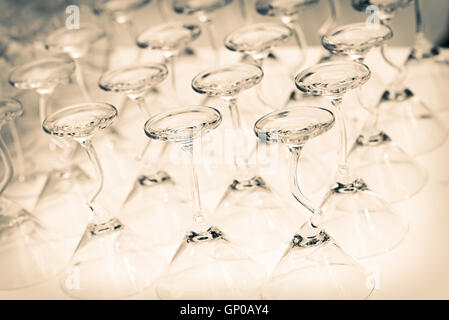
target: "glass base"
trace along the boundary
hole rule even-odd
[[[263,299],[282,299],[286,300],[309,299],[367,299],[374,288],[374,284],[361,266],[341,249],[325,231],[319,229],[311,234],[307,234],[312,230],[306,223],[292,239],[288,248],[273,272],[263,289]],[[305,228],[310,229],[305,232]]]
[[[430,109],[409,90],[406,89],[400,92],[394,93],[386,91],[383,96],[379,108],[380,113],[379,122],[383,128],[395,142],[411,156],[428,153],[440,147],[446,140],[448,136],[448,131],[443,122],[438,119]]]
[[[115,299],[127,297],[140,292],[153,283],[160,275],[166,267],[164,260],[156,254],[148,249],[143,249],[132,232],[128,229],[115,217],[105,223],[88,225],[81,239],[69,265],[65,272],[61,277],[60,281],[63,291],[71,297],[82,299]]]
[[[85,210],[84,202],[87,197],[87,193],[94,189],[93,181],[82,168],[77,165],[72,165],[71,167],[60,170],[55,170],[50,173],[40,195],[34,211],[44,224],[59,234],[71,236],[82,234],[88,219],[87,214],[84,214]]]
[[[181,244],[172,260],[167,274],[158,281],[156,290],[158,295],[161,299],[259,299],[262,284],[265,279],[265,271],[249,257],[230,242],[218,228],[211,227],[203,232],[189,231]]]
[[[185,230],[191,225],[191,201],[188,193],[183,192],[174,182],[170,176],[163,170],[151,175],[142,175],[137,178],[133,187],[122,206],[120,213],[120,219],[141,237],[148,238],[154,245],[163,245],[181,241],[185,233]]]
[[[390,203],[405,200],[410,198],[416,194],[423,188],[427,181],[427,175],[421,167],[396,144],[395,144],[387,134],[382,131],[377,134],[368,136],[362,135],[358,137],[348,157],[350,163],[355,175],[363,178],[374,192]]]
[[[44,228],[35,217],[15,203],[2,197],[1,201],[0,224],[0,290],[7,290],[23,288],[43,282],[50,279],[62,270],[65,266],[70,257],[70,241],[61,239]]]
[[[364,180],[357,179],[350,183],[338,183],[329,191],[321,205],[321,209],[323,213],[319,224],[333,237],[342,248],[352,256],[359,258],[364,258],[386,253],[399,245],[407,234],[409,228],[407,224],[394,210],[388,203],[370,190]]]
[[[277,249],[288,243],[290,235],[294,233],[294,226],[298,224],[297,212],[294,208],[290,208],[272,191],[261,177],[256,176],[247,180],[235,180],[228,188],[217,207],[213,215],[214,223],[222,229],[239,248],[241,248],[250,255],[261,253]]]

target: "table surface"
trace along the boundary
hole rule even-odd
[[[449,224],[449,171],[448,167],[449,153],[449,142],[446,142],[443,146],[429,154],[415,158],[429,173],[429,178],[427,183],[420,193],[408,200],[393,205],[400,214],[408,219],[410,226],[410,231],[401,245],[392,251],[381,256],[360,261],[367,269],[375,272],[377,276],[377,286],[370,299],[449,299],[449,234],[448,230]],[[18,290],[0,291],[0,299],[70,299],[60,288],[57,277],[38,285]],[[372,52],[367,59],[367,64],[387,81],[391,79],[395,73],[380,61],[379,52]],[[261,263],[269,274],[285,249],[285,247],[262,255],[254,256],[255,260]],[[186,83],[190,83],[190,79],[201,69],[196,65],[185,65],[179,64],[177,75]],[[220,197],[220,192],[208,190],[202,193],[206,208],[210,210],[214,207]],[[125,64],[129,59],[123,58],[135,53],[131,49],[123,48],[116,53],[115,60],[118,64]],[[129,299],[157,299],[154,286]],[[117,197],[112,197],[117,202],[111,206],[118,205],[133,179],[128,179],[130,183],[113,191]],[[406,48],[391,48],[391,56],[399,62],[407,53]],[[308,65],[312,64],[317,58],[320,53],[319,48],[309,48]],[[176,245],[155,249],[168,258],[174,253]],[[235,61],[236,55],[222,51],[222,62]],[[449,116],[446,112],[439,115],[447,122]],[[206,57],[212,54],[205,49],[200,53]],[[291,49],[285,49],[281,55],[291,53]],[[143,60],[152,60],[152,56],[144,56]],[[270,179],[276,179],[276,173]],[[182,90],[189,90],[187,85]],[[74,237],[73,244],[78,241]],[[316,200],[321,196],[316,194]]]

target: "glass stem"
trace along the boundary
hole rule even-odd
[[[6,144],[1,136],[0,137],[0,155],[3,163],[4,169],[0,183],[0,195],[1,195],[13,177],[14,171],[13,173],[13,168],[11,158],[8,150]],[[0,128],[1,128],[3,124],[0,124]]]
[[[194,158],[193,142],[188,144],[183,146],[183,150],[188,152],[188,156],[190,164],[191,175],[192,195],[194,206],[193,219],[194,225],[198,226],[202,224],[205,218],[201,203],[200,192],[198,178]]]
[[[135,48],[136,46],[134,42],[135,42],[135,38],[137,37],[138,33],[138,31],[134,23],[129,19],[127,19],[123,24],[126,31],[131,39],[132,42],[134,46],[132,47]],[[137,63],[140,62],[143,50],[140,50],[138,47],[137,50],[137,54],[135,58],[135,62]]]
[[[144,115],[148,118],[149,118],[152,116],[147,108],[145,101],[145,97],[143,93],[142,95],[135,97],[134,100],[143,114]]]
[[[15,120],[13,120],[9,122],[10,130],[14,146],[16,152],[16,156],[18,164],[16,167],[17,169],[17,176],[19,181],[22,182],[26,179],[26,175],[25,158],[23,149],[15,122]]]
[[[94,148],[90,139],[89,138],[82,141],[81,142],[81,146],[85,149],[90,160],[95,170],[97,178],[98,184],[98,185],[94,193],[90,198],[88,202],[89,207],[93,208],[95,201],[101,192],[103,188],[104,184],[104,175],[102,167],[97,154]]]
[[[204,30],[205,30],[208,37],[209,43],[215,55],[215,66],[218,66],[220,60],[218,47],[216,41],[216,33],[215,28],[212,22],[208,17],[203,14],[200,14],[199,19],[202,24]]]
[[[298,201],[314,216],[319,216],[321,213],[319,208],[318,208],[303,194],[299,185],[298,176],[299,159],[304,145],[295,146],[297,145],[289,147],[290,154],[289,175],[290,176],[289,180],[290,190],[292,194],[296,199]]]
[[[165,59],[165,63],[169,65],[170,67],[170,71],[169,73],[171,85],[173,92],[177,95],[176,75],[176,71],[175,60],[172,52],[166,52],[164,53]]]
[[[164,0],[157,0],[157,4],[159,13],[163,21],[166,21],[168,16],[164,5],[167,2]]]
[[[42,125],[47,116],[48,111],[47,110],[47,104],[49,96],[48,94],[39,94],[39,110],[40,124]]]
[[[247,0],[238,0],[239,7],[242,18],[245,24],[251,24],[252,22],[252,20],[248,14],[248,12],[246,4]]]
[[[420,0],[415,0],[414,3],[415,14],[416,32],[418,34],[424,34],[425,28],[422,17],[422,9]]]
[[[248,164],[248,160],[243,149],[242,140],[243,136],[241,136],[242,132],[241,122],[239,108],[238,110],[237,98],[233,97],[226,100],[229,108],[233,126],[235,140],[234,138],[234,163],[237,170],[237,174],[239,178],[243,175],[247,174]]]
[[[306,38],[303,31],[298,22],[298,17],[294,20],[290,17],[282,17],[282,22],[289,27],[293,31],[293,35],[296,43],[301,53],[300,58],[295,67],[292,74],[293,78],[300,69],[301,69],[305,62],[307,57],[307,45]]]
[[[329,8],[329,15],[325,22],[322,24],[318,32],[320,38],[324,35],[328,33],[333,27],[335,27],[337,19],[337,5],[335,1],[336,0],[328,0]]]
[[[75,74],[78,85],[84,97],[87,101],[92,101],[92,99],[88,91],[85,83],[81,65],[79,61],[79,59],[74,59],[75,65]]]
[[[347,162],[348,142],[347,127],[344,114],[341,109],[342,98],[340,97],[335,99],[331,99],[331,102],[335,108],[335,116],[337,121],[340,134],[340,150],[338,170],[337,182],[344,183],[349,183],[350,175],[350,171]]]

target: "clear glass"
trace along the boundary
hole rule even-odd
[[[139,10],[151,2],[151,0],[94,0],[93,5],[93,12],[98,15],[103,13],[107,14],[112,22],[121,26],[129,35],[130,39],[134,40],[138,33],[135,25],[130,15],[132,13]],[[108,32],[106,35],[112,48],[114,47],[116,40],[114,37],[113,33]],[[141,51],[138,51],[134,61],[139,62],[141,55]],[[108,69],[111,69],[111,60],[109,56]]]
[[[17,203],[5,197],[4,192],[13,177],[12,161],[5,143],[0,136],[0,154],[3,172],[0,184],[0,271],[2,275],[0,279],[0,290],[7,290],[17,289],[34,285],[49,279],[62,270],[69,258],[66,251],[69,244],[45,228],[37,218]],[[23,113],[22,105],[18,100],[11,99],[7,100],[0,100],[0,128],[6,123],[12,121]]]
[[[145,126],[145,132],[149,138],[169,142],[177,142],[188,155],[190,162],[193,205],[193,223],[175,254],[172,260],[167,273],[158,281],[156,289],[159,297],[163,299],[253,299],[259,297],[262,283],[265,278],[265,274],[261,268],[237,247],[232,244],[221,230],[207,222],[204,210],[201,203],[198,180],[194,158],[195,140],[199,142],[202,135],[218,127],[221,122],[221,114],[214,108],[202,106],[190,106],[163,113],[149,119]]]
[[[248,161],[248,154],[245,150],[245,134],[242,128],[237,98],[240,92],[251,88],[259,84],[263,76],[263,72],[261,68],[253,64],[234,64],[211,70],[204,71],[196,76],[192,81],[192,87],[197,92],[212,97],[219,97],[226,102],[230,112],[234,137],[234,163],[235,169],[234,178],[222,197],[214,213],[214,217],[219,225],[223,228],[236,244],[250,254],[259,253],[275,249],[282,243],[286,243],[295,223],[295,216],[291,214],[291,209],[276,195],[261,176],[256,173],[254,168],[250,168]]]
[[[264,287],[263,298],[268,299],[361,299],[368,298],[375,285],[367,282],[367,275],[364,269],[341,248],[334,241],[319,225],[321,214],[320,208],[315,206],[300,190],[297,171],[301,152],[306,142],[325,133],[334,125],[335,119],[333,114],[328,110],[316,107],[301,106],[282,111],[275,111],[259,119],[254,126],[254,131],[261,142],[270,144],[275,143],[288,145],[291,154],[290,167],[290,190],[295,199],[309,211],[308,220],[293,237],[286,251]]]
[[[76,66],[75,73],[77,83],[86,101],[90,101],[92,100],[90,92],[85,80],[84,77],[80,61],[87,53],[92,44],[105,36],[105,32],[99,25],[82,23],[79,28],[69,29],[65,27],[60,28],[49,34],[45,42],[45,47],[53,53],[67,53],[74,61]]]
[[[348,159],[351,163],[356,176],[362,177],[374,191],[389,202],[395,202],[410,198],[423,188],[427,180],[427,175],[424,170],[389,137],[379,126],[379,109],[361,105],[371,113],[361,132],[349,152]],[[366,55],[372,48],[380,46],[393,35],[391,28],[383,24],[373,25],[362,23],[354,23],[337,28],[322,37],[323,46],[333,54],[343,54],[355,61],[363,62]],[[359,96],[364,95],[361,89],[357,91]]]
[[[170,94],[175,93],[176,102],[181,103],[179,96],[178,96],[176,72],[176,57],[186,50],[189,44],[198,38],[201,34],[201,30],[200,25],[184,23],[166,23],[151,27],[139,35],[136,40],[137,46],[143,49],[148,48],[152,50],[162,50],[164,57],[164,63],[170,66],[170,71],[169,73],[172,92]]]
[[[97,199],[103,189],[104,179],[102,167],[92,143],[91,139],[101,131],[110,126],[117,117],[117,111],[114,106],[104,103],[86,103],[65,107],[50,115],[43,123],[43,129],[48,134],[64,138],[70,138],[76,140],[85,150],[96,172],[98,185],[87,202],[90,220],[66,270],[59,280],[65,293],[75,298],[90,299],[116,299],[132,295],[141,291],[152,283],[161,273],[165,267],[165,261],[147,247],[140,243],[138,238],[118,219],[112,216],[97,203]]]
[[[446,95],[447,84],[449,80],[449,60],[441,54],[440,49],[430,42],[425,35],[425,25],[422,16],[422,10],[425,9],[424,2],[420,0],[414,0],[414,5],[416,32],[415,40],[405,64],[407,71],[407,77],[405,81],[410,88],[416,93],[433,112],[437,113],[445,111],[449,108],[449,103],[447,102]]]
[[[293,35],[293,30],[281,23],[256,23],[239,28],[226,36],[224,43],[225,47],[231,51],[243,53],[245,60],[251,59],[251,63],[254,63],[263,68],[264,61],[271,51],[271,49],[286,43]],[[257,95],[260,101],[271,108],[278,108],[280,99],[282,99],[273,88],[277,88],[275,84],[280,81],[279,74],[274,74],[278,77],[265,77],[257,88]]]
[[[209,16],[209,14],[226,6],[233,2],[230,0],[172,0],[172,7],[175,13],[179,14],[190,15],[195,15],[202,26],[202,28],[207,34],[210,46],[213,51],[215,55],[215,65],[218,66],[220,61],[219,47],[217,43],[216,31],[212,21]]]
[[[340,157],[336,181],[324,198],[320,208],[323,213],[321,224],[347,252],[358,258],[372,256],[387,252],[398,245],[403,239],[408,231],[408,226],[387,202],[371,191],[363,179],[354,175],[347,162],[348,150],[348,142],[345,119],[341,110],[341,106],[344,94],[351,89],[355,89],[367,82],[370,77],[370,69],[362,63],[351,61],[338,61],[319,64],[305,70],[296,76],[296,85],[302,92],[324,95],[331,101],[335,108],[335,113],[340,132]]]

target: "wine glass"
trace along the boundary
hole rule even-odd
[[[16,289],[33,285],[44,281],[56,275],[63,268],[69,257],[65,253],[64,243],[52,233],[42,226],[38,218],[15,202],[5,197],[4,192],[13,176],[13,170],[12,161],[5,143],[0,135],[0,154],[3,170],[2,178],[0,182],[0,269],[2,276],[0,280],[0,290],[7,290]],[[24,113],[22,105],[18,100],[12,99],[0,100],[0,127]]]
[[[85,190],[92,181],[87,173],[74,159],[76,148],[75,143],[54,137],[49,139],[42,133],[34,148],[30,149],[27,158],[31,158],[32,162],[36,162],[37,173],[29,172],[30,178],[24,179],[27,184],[29,180],[32,186],[37,179],[45,181],[36,190],[38,194],[35,210],[48,226],[61,233],[68,234],[82,232],[85,223],[77,212],[80,205],[79,197],[84,195]],[[39,96],[39,121],[41,125],[48,113],[49,106],[48,101],[57,86],[68,82],[75,69],[75,62],[66,53],[53,56],[42,58],[16,68],[9,74],[9,83],[20,90],[34,90]],[[73,209],[63,217],[58,214],[60,205],[66,205],[70,203]],[[21,182],[16,182],[13,191],[23,188]],[[68,224],[67,219],[72,219]]]
[[[142,171],[136,178],[132,187],[122,204],[120,218],[135,231],[140,235],[152,238],[155,244],[164,244],[179,240],[187,226],[188,215],[185,215],[187,200],[184,195],[179,189],[173,178],[159,165],[154,165],[148,160],[143,163]],[[164,64],[154,63],[148,63],[139,65],[130,66],[110,71],[102,75],[99,80],[99,87],[106,91],[120,92],[126,94],[128,98],[136,102],[140,109],[143,117],[149,119],[150,113],[145,102],[145,93],[165,80],[169,74],[167,68]],[[147,140],[144,150],[139,156],[140,161],[148,149],[152,140]],[[162,148],[159,155],[159,160],[166,149]]]
[[[301,53],[299,61],[297,62],[293,72],[298,72],[304,64],[306,60],[307,48],[306,38],[299,24],[299,14],[304,8],[316,3],[319,1],[317,0],[256,0],[255,4],[256,10],[260,15],[274,17],[279,17],[282,23],[289,27],[293,31],[293,35],[297,45]]]
[[[287,42],[293,34],[293,30],[281,23],[257,23],[244,26],[235,30],[225,37],[224,44],[227,49],[244,54],[244,58],[251,59],[251,62],[263,68],[263,63],[272,48],[279,46]],[[278,95],[274,90],[277,88],[283,89],[283,86],[275,86],[269,77],[264,76],[263,80],[257,88],[257,95],[261,102],[272,108],[279,103],[279,95],[282,94],[282,90]],[[275,81],[280,81],[278,76]]]
[[[347,162],[347,147],[348,143],[345,120],[341,108],[344,94],[351,89],[355,89],[367,82],[370,76],[370,69],[362,63],[351,61],[335,61],[316,65],[303,71],[296,76],[295,82],[297,87],[302,91],[326,96],[335,107],[335,113],[340,132],[340,157],[336,182],[325,196],[320,206],[324,216],[321,224],[336,240],[346,250],[354,257],[368,257],[387,252],[397,246],[404,238],[408,230],[408,226],[386,201],[370,190],[363,179],[354,175]]]
[[[81,66],[80,59],[86,56],[92,43],[94,43],[106,35],[103,29],[97,25],[93,24],[83,24],[77,29],[69,29],[65,27],[60,28],[51,33],[47,38],[45,42],[45,47],[52,52],[57,53],[68,53],[75,63],[75,72],[76,80],[82,94],[87,101],[91,101],[92,99],[85,82]]]
[[[432,44],[425,36],[425,25],[422,16],[423,1],[419,0],[414,1],[416,28],[415,42],[405,63],[405,67],[407,70],[407,77],[406,82],[413,91],[417,93],[431,110],[437,113],[449,109],[449,104],[446,100],[447,83],[449,78],[449,61],[441,54],[440,49]]]
[[[381,129],[378,124],[378,108],[373,109],[365,105],[361,105],[372,113],[349,152],[348,158],[350,162],[355,164],[354,169],[355,175],[363,177],[369,186],[378,194],[389,202],[393,202],[408,199],[422,189],[427,180],[427,175],[421,167],[392,140],[388,134]],[[381,46],[384,42],[392,37],[392,30],[384,24],[374,25],[363,23],[355,23],[336,28],[322,37],[322,45],[333,54],[344,54],[354,61],[363,62],[366,55],[373,47]],[[364,95],[363,91],[357,90],[360,96]]]
[[[175,58],[188,47],[189,44],[200,36],[201,32],[201,28],[197,24],[179,23],[167,23],[163,24],[157,25],[148,29],[139,35],[136,40],[137,46],[144,49],[149,48],[153,50],[162,50],[165,64],[170,65],[170,73],[169,71],[172,89],[178,99],[176,80],[176,73]]]
[[[127,33],[129,34],[130,38],[134,40],[138,33],[138,32],[134,23],[129,14],[142,8],[151,2],[151,0],[94,0],[93,6],[93,10],[94,14],[98,15],[104,12],[117,24],[123,26]],[[142,53],[138,51],[134,61],[139,61]],[[108,66],[109,68],[111,65],[111,61],[109,61]],[[113,42],[113,37],[111,38],[112,42]]]
[[[329,110],[317,107],[300,106],[273,112],[261,118],[255,123],[254,130],[260,141],[267,144],[278,143],[287,145],[290,151],[290,190],[295,199],[305,207],[309,213],[308,220],[293,237],[286,251],[264,287],[263,298],[270,299],[360,299],[367,298],[375,286],[367,286],[367,276],[363,268],[344,251],[325,230],[320,227],[319,221],[322,214],[319,207],[315,205],[304,195],[299,187],[298,176],[297,172],[301,153],[306,142],[326,132],[334,125],[335,119],[333,114]]]
[[[225,230],[237,245],[250,254],[265,252],[278,247],[279,243],[288,242],[288,235],[295,220],[291,213],[291,209],[281,201],[264,180],[249,166],[248,155],[245,149],[245,134],[242,129],[238,104],[238,95],[243,91],[251,88],[260,83],[264,74],[261,68],[252,64],[233,64],[199,73],[192,81],[192,87],[196,92],[212,97],[219,97],[227,103],[232,121],[234,144],[234,163],[236,171],[233,180],[222,197],[214,213],[217,224]]]
[[[216,42],[216,32],[212,21],[209,16],[209,14],[226,6],[232,2],[232,0],[172,0],[172,5],[174,12],[178,14],[191,15],[195,15],[198,19],[202,26],[202,29],[206,31],[208,37],[209,43],[215,55],[215,65],[218,66],[220,58],[219,47]]]
[[[199,187],[194,155],[195,148],[195,141],[200,141],[200,136],[218,127],[222,118],[220,113],[214,108],[203,106],[188,106],[157,115],[149,119],[145,125],[145,133],[151,139],[175,142],[188,154],[191,168],[192,195],[194,204],[193,213],[193,224],[187,232],[183,241],[174,255],[167,273],[158,281],[156,290],[161,299],[249,299],[258,297],[262,283],[265,277],[263,270],[236,246],[232,244],[221,230],[207,222],[200,198]]]
[[[43,128],[46,133],[58,137],[74,139],[84,148],[97,174],[98,186],[87,202],[90,220],[66,270],[60,280],[63,291],[74,298],[95,299],[115,299],[135,294],[151,284],[159,275],[163,271],[165,264],[161,258],[149,249],[141,249],[138,240],[133,234],[121,221],[111,215],[97,203],[97,199],[103,189],[104,177],[101,164],[92,143],[92,138],[111,125],[117,116],[117,109],[110,104],[89,102],[65,107],[47,117],[43,124]]]
[[[428,153],[434,150],[443,144],[446,140],[448,135],[448,131],[445,125],[438,119],[430,108],[408,87],[406,82],[407,74],[407,69],[402,65],[398,65],[388,57],[386,50],[386,44],[381,45],[381,53],[384,60],[387,64],[397,71],[398,75],[382,94],[381,99],[378,105],[379,110],[379,122],[392,139],[408,153],[412,156]],[[394,16],[395,12],[399,9],[408,6],[412,0],[391,0],[386,2],[377,0],[352,0],[353,7],[358,10],[364,10],[369,5],[376,5],[379,9],[377,14],[382,24],[388,24]]]

